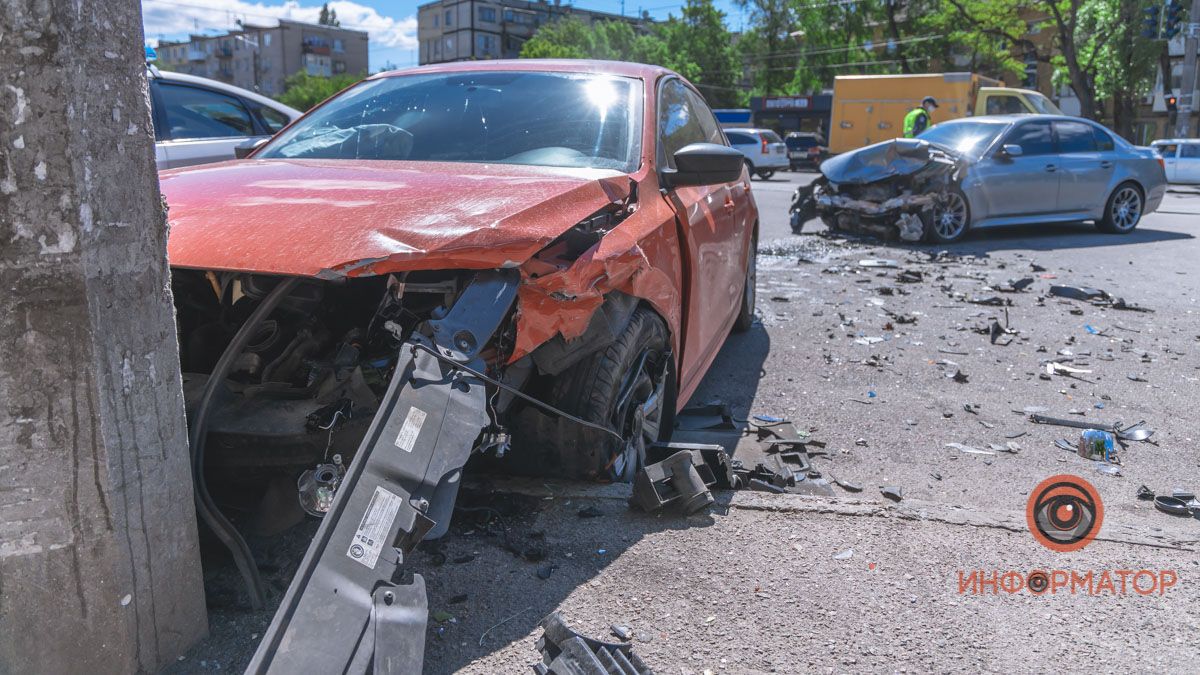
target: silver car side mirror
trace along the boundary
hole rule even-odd
[[[1002,146],[1002,152],[1005,156],[1012,157],[1019,157],[1023,155],[1023,148],[1018,144],[1006,144]]]

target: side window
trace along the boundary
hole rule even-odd
[[[1093,126],[1092,128],[1097,150],[1103,152],[1115,150],[1115,142],[1109,133],[1103,129]]]
[[[1158,151],[1162,157],[1168,159],[1176,157],[1177,146],[1173,143],[1168,145],[1162,145],[1156,146]]]
[[[725,139],[718,122],[705,101],[695,92],[689,89],[685,92],[691,103],[697,119],[705,137],[706,142],[722,145],[726,145]]]
[[[756,142],[749,136],[743,133],[739,132],[726,131],[726,134],[731,144],[736,145],[754,144]]]
[[[987,98],[986,107],[986,114],[990,115],[999,114],[1018,114],[1027,112],[1024,106],[1021,102],[1018,97],[1006,95],[991,95]]]
[[[1180,158],[1200,159],[1200,144],[1194,143],[1180,145],[1180,152],[1179,154]]]
[[[290,119],[284,114],[272,108],[251,103],[264,127],[272,134],[277,132],[290,123]]]
[[[1064,154],[1075,153],[1090,153],[1096,151],[1096,144],[1091,125],[1078,122],[1063,121],[1054,123],[1060,153]]]
[[[688,144],[705,141],[706,137],[686,87],[673,78],[664,84],[659,99],[659,131],[660,143],[666,165],[671,168],[675,168],[673,155]]]
[[[1049,121],[1035,121],[1021,124],[1010,132],[1006,138],[1003,144],[1015,144],[1022,146],[1023,156],[1029,156],[1053,154],[1056,152]]]
[[[169,137],[174,140],[250,136],[256,133],[249,113],[237,98],[206,89],[164,83],[160,87]]]

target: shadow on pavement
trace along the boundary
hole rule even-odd
[[[1052,250],[1119,246],[1191,239],[1195,238],[1192,234],[1141,227],[1128,234],[1122,235],[1107,234],[1098,231],[1092,223],[1074,223],[1034,224],[981,229],[970,233],[959,243],[937,247],[959,252],[982,252],[1015,249]]]

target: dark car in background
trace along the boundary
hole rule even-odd
[[[815,132],[790,132],[784,138],[791,170],[796,171],[806,167],[816,167],[828,155],[828,149],[823,138]]]

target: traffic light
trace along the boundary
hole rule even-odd
[[[1177,112],[1177,97],[1174,95],[1169,95],[1164,98],[1167,112]]]
[[[1142,36],[1148,39],[1154,40],[1159,38],[1159,31],[1161,19],[1161,10],[1157,3],[1144,9],[1144,28],[1142,32]]]
[[[1165,4],[1164,26],[1162,36],[1165,39],[1171,39],[1180,32],[1179,24],[1182,22],[1183,7],[1181,3],[1176,0],[1169,0]]]

